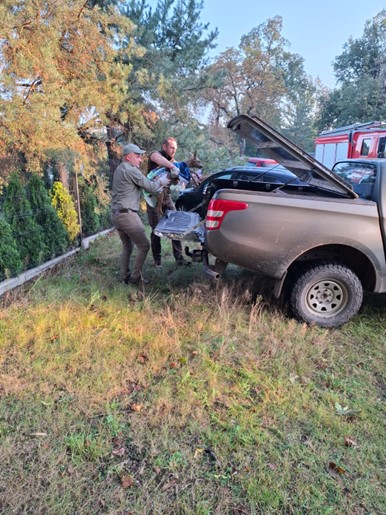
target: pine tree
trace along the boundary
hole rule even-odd
[[[84,143],[87,135],[95,136],[103,123],[118,110],[120,101],[128,96],[126,81],[129,69],[119,58],[123,38],[129,38],[133,25],[128,19],[121,15],[113,3],[102,10],[98,7],[93,8],[92,3],[84,0],[59,1],[53,0],[38,1],[34,0],[2,0],[0,4],[1,52],[0,81],[1,86],[0,109],[2,120],[0,127],[0,155],[22,155],[29,170],[38,170],[50,150],[74,149],[87,163],[89,147]],[[125,48],[125,55],[129,57],[136,49],[136,45],[130,41],[130,48]]]

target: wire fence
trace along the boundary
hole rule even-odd
[[[50,184],[42,179],[48,197],[43,201],[41,206],[36,206],[36,199],[33,193],[29,191],[27,186],[23,186],[20,194],[10,194],[5,187],[0,196],[0,220],[4,221],[10,229],[12,234],[12,245],[15,244],[16,252],[20,254],[20,258],[22,262],[22,271],[26,271],[43,264],[42,260],[57,257],[60,253],[57,248],[53,251],[48,250],[44,255],[49,257],[41,257],[33,259],[31,254],[27,257],[23,251],[25,241],[21,242],[21,238],[28,238],[29,234],[21,236],[20,227],[27,226],[31,219],[40,226],[44,244],[48,242],[50,227],[53,211],[57,214],[67,232],[66,222],[49,200],[52,187],[54,180]],[[79,229],[78,236],[71,238],[69,233],[68,246],[62,250],[62,254],[81,245],[84,239],[112,227],[109,202],[105,202],[109,195],[105,192],[103,204],[93,193],[91,187],[83,185],[79,191],[77,176],[68,174],[67,188],[63,185],[64,189],[69,195],[71,208],[78,223]],[[4,232],[0,231],[0,281],[16,277],[20,272],[20,265],[12,264],[10,254],[8,242],[9,237],[9,229]],[[8,202],[12,198],[12,205]],[[32,248],[32,249],[35,242],[31,242]],[[51,186],[50,190],[47,186]]]

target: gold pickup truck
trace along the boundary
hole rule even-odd
[[[240,115],[230,120],[228,127],[255,145],[257,151],[276,161],[298,177],[302,185],[292,183],[272,184],[263,181],[214,181],[207,189],[207,207],[205,220],[201,224],[195,213],[169,212],[169,225],[166,231],[160,223],[159,235],[179,237],[173,229],[179,228],[181,239],[190,239],[202,242],[202,255],[205,271],[217,278],[229,262],[270,277],[274,282],[273,293],[277,298],[285,292],[292,313],[297,319],[325,327],[337,327],[346,322],[356,314],[361,306],[364,292],[386,292],[386,159],[353,159],[337,162],[331,171],[259,119]]]

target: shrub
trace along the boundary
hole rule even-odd
[[[86,236],[94,234],[99,230],[100,226],[100,221],[98,213],[97,214],[98,203],[92,187],[87,184],[82,178],[79,182],[79,187],[81,202],[80,201],[81,209],[82,227],[82,231]]]
[[[22,269],[22,263],[16,241],[12,234],[12,231],[10,226],[4,219],[0,218],[0,282],[10,277],[18,274]]]
[[[76,211],[74,204],[70,195],[61,183],[57,181],[53,183],[52,194],[52,204],[61,220],[66,228],[71,242],[75,240],[80,231],[80,228]]]
[[[27,186],[27,193],[35,221],[41,227],[44,232],[44,237],[47,248],[47,253],[46,258],[51,259],[64,253],[69,244],[69,239],[67,231],[63,223],[59,217],[51,202],[48,192],[44,186],[43,181],[38,175],[34,174],[30,177]]]
[[[110,206],[106,206],[101,211],[99,216],[100,222],[100,228],[101,230],[110,228],[112,226],[111,211]]]
[[[5,192],[5,198],[3,206],[4,215],[12,230],[12,234],[16,241],[20,256],[24,264],[25,268],[30,268],[39,264],[44,260],[44,257],[47,253],[47,248],[44,242],[43,231],[35,221],[33,215],[30,204],[27,198],[26,193],[21,183],[19,178],[16,174],[12,174]]]

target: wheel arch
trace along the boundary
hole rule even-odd
[[[336,244],[326,244],[310,249],[301,254],[292,262],[287,271],[285,282],[289,280],[302,269],[312,263],[325,262],[332,262],[343,265],[352,270],[358,277],[362,284],[364,290],[369,291],[373,291],[376,283],[376,271],[373,262],[361,251],[355,248],[346,245]]]

